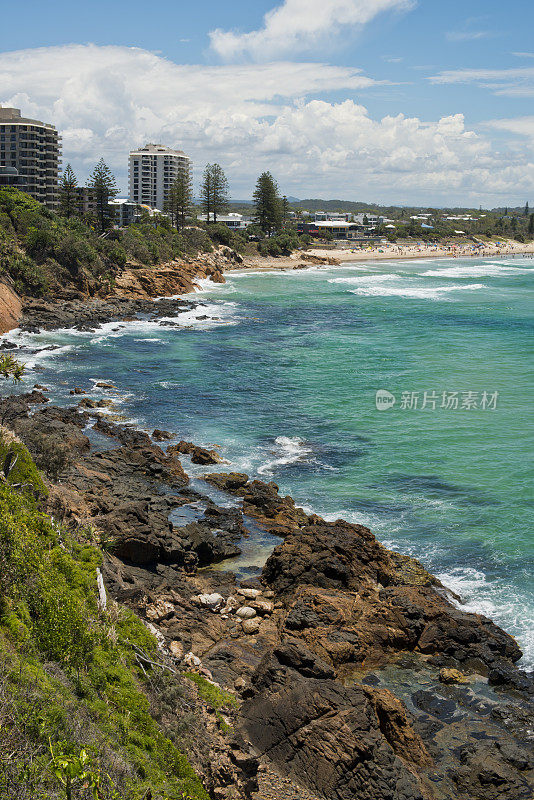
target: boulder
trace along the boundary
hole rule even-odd
[[[439,673],[439,679],[441,683],[449,685],[450,684],[459,684],[468,683],[469,679],[460,671],[452,668],[442,668]]]
[[[241,587],[237,589],[237,593],[248,599],[252,599],[253,600],[257,598],[262,593],[260,589],[246,588],[241,588]]]
[[[257,615],[256,611],[250,607],[244,606],[239,608],[236,612],[236,616],[237,616],[241,619],[246,620],[250,620],[256,617]]]
[[[253,635],[259,632],[260,627],[259,622],[255,619],[245,619],[242,624],[242,629],[245,634],[249,635]]]
[[[202,606],[207,608],[215,612],[220,610],[225,605],[225,601],[223,596],[217,593],[210,594],[202,594],[191,600],[196,601]]]
[[[168,448],[168,452],[177,455],[184,454],[190,456],[192,463],[203,465],[209,465],[219,463],[223,460],[215,450],[207,450],[207,449],[193,444],[192,442],[180,441],[179,443]]]
[[[403,760],[413,753],[428,761],[424,746],[413,730],[409,719],[401,704],[389,708],[387,702],[380,703],[368,695],[368,689],[356,686],[348,688],[337,682],[330,667],[296,643],[278,648],[264,659],[252,678],[252,696],[242,707],[242,728],[260,756],[267,755],[279,773],[287,775],[319,796],[334,800],[376,800],[384,798],[395,800],[423,800],[424,796],[417,780]],[[389,716],[394,714],[394,719],[389,728]],[[390,742],[383,731],[390,732]]]

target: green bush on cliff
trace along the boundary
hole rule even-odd
[[[180,800],[184,794],[194,800],[208,800],[207,794],[179,746],[180,737],[170,740],[153,717],[147,687],[157,680],[147,663],[142,667],[136,655],[141,651],[154,658],[158,647],[153,636],[137,617],[113,604],[104,613],[97,603],[96,569],[101,564],[102,552],[75,537],[37,509],[35,500],[4,484],[0,485],[0,733],[0,797],[13,800],[58,800],[66,797],[59,764],[83,764],[100,787],[102,800],[141,800],[150,788],[154,800]],[[72,794],[80,800],[90,795]]]
[[[7,467],[7,461],[9,455],[10,459],[10,468],[7,479],[10,484],[17,484],[25,486],[27,490],[31,490],[37,495],[46,496],[48,491],[39,472],[28,451],[24,444],[11,434],[0,426],[0,470],[4,471],[4,467]]]

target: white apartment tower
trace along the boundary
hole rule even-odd
[[[20,180],[19,188],[53,209],[57,207],[59,199],[59,188],[58,181],[61,159],[61,137],[53,125],[29,118],[22,117],[19,109],[0,106],[0,167],[17,170]]]
[[[129,197],[132,202],[139,204],[146,204],[163,212],[170,188],[181,170],[191,172],[191,159],[183,152],[179,150],[174,150],[159,144],[147,144],[143,147],[129,153]]]

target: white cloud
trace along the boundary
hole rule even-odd
[[[361,28],[382,12],[390,10],[405,10],[414,6],[413,0],[284,0],[283,4],[276,7],[265,15],[263,28],[249,33],[242,33],[218,29],[210,33],[211,47],[221,57],[227,61],[248,57],[258,61],[265,61],[282,56],[288,56],[317,47],[330,37],[338,34],[342,28]]]
[[[63,135],[64,163],[71,162],[81,179],[85,179],[99,157],[103,155],[118,177],[118,184],[125,193],[128,150],[152,140],[183,149],[193,157],[196,177],[207,161],[219,161],[229,176],[233,197],[246,198],[261,170],[272,169],[285,193],[300,196],[332,196],[388,202],[449,203],[493,202],[500,194],[528,196],[534,182],[534,166],[521,147],[500,156],[493,151],[488,139],[466,128],[462,114],[431,121],[397,114],[374,120],[363,105],[351,99],[333,104],[317,97],[320,93],[343,89],[350,95],[375,83],[356,69],[292,62],[255,65],[183,66],[141,49],[73,45],[0,54],[0,103],[22,108],[23,114],[55,123]]]
[[[534,116],[523,116],[521,117],[502,119],[489,120],[486,125],[494,129],[512,133],[519,136],[525,137],[530,140],[532,145],[534,146]]]
[[[527,96],[534,96],[534,67],[523,67],[519,68],[497,69],[461,69],[444,71],[428,78],[433,84],[475,84],[483,88],[489,89],[498,95],[514,96],[518,97]]]
[[[450,41],[458,42],[465,41],[471,41],[493,37],[495,34],[490,31],[453,31],[446,33],[446,38]]]

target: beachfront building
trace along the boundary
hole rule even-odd
[[[314,215],[315,222],[332,221],[349,222],[353,221],[353,213],[331,212],[317,211]]]
[[[191,160],[182,150],[174,150],[163,145],[151,143],[129,153],[129,198],[132,203],[144,204],[163,212],[172,185],[181,171],[191,173],[192,165]]]
[[[60,166],[61,146],[61,138],[53,125],[29,118],[22,117],[19,109],[0,106],[0,166],[16,169],[21,180],[17,187],[52,209],[57,207],[59,200],[59,186],[58,182]]]
[[[360,213],[354,216],[354,222],[361,226],[372,227],[376,227],[382,225],[386,220],[384,216],[363,212],[365,213]]]
[[[160,211],[145,204],[141,204],[135,203],[126,198],[116,198],[109,201],[108,205],[113,213],[113,220],[115,227],[121,228],[126,227],[131,224],[136,223],[147,217],[151,218],[152,222],[157,222],[157,218],[167,217],[168,215]]]
[[[231,213],[226,215],[217,215],[217,223],[221,223],[234,230],[243,230],[253,223],[251,219],[237,213]],[[204,222],[208,221],[207,215],[199,215],[197,220]]]
[[[6,166],[0,166],[0,187],[13,187],[23,191],[26,182],[22,175],[21,177],[16,167]]]

